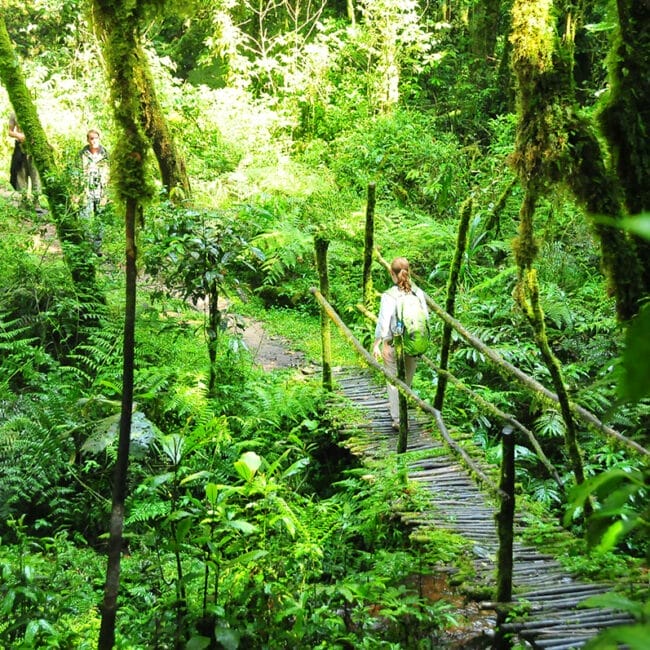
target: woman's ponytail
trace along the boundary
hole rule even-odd
[[[395,277],[397,286],[403,293],[411,293],[411,288],[410,269],[408,260],[403,257],[396,257],[391,264],[391,270]]]

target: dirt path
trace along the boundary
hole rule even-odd
[[[266,332],[261,322],[246,318],[243,336],[244,342],[253,356],[255,362],[267,371],[271,371],[284,368],[301,368],[305,374],[310,374],[316,371],[311,365],[307,364],[304,354],[291,348],[290,342],[278,336],[270,335]],[[45,251],[51,254],[61,254],[61,248],[53,225],[44,222],[38,228],[34,226],[33,243],[35,250]],[[205,306],[200,303],[194,307],[201,312]]]
[[[305,368],[306,360],[302,353],[291,349],[290,343],[278,336],[272,336],[267,333],[261,323],[250,319],[245,320],[246,325],[243,335],[243,340],[253,356],[255,362],[267,371],[285,368],[303,368],[303,372],[310,372],[314,370]]]

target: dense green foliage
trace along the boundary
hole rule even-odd
[[[357,338],[369,345],[375,328],[359,311],[367,185],[377,183],[375,242],[383,257],[408,256],[418,284],[443,305],[462,203],[471,198],[473,211],[459,273],[456,315],[466,327],[510,363],[551,388],[550,373],[520,304],[513,298],[521,276],[512,242],[521,239],[521,206],[530,189],[511,167],[518,127],[509,57],[510,2],[502,2],[495,23],[472,2],[379,1],[338,2],[194,2],[135,2],[150,22],[143,44],[171,134],[186,160],[193,191],[192,202],[170,201],[149,158],[146,184],[116,167],[112,178],[159,190],[144,207],[138,233],[139,275],[131,452],[117,648],[424,648],[454,614],[444,601],[426,599],[416,585],[444,565],[463,564],[464,547],[455,538],[414,540],[395,513],[425,507],[417,489],[404,478],[399,459],[363,468],[344,449],[340,431],[359,417],[320,389],[319,376],[288,369],[264,374],[242,334],[252,317],[305,353],[308,366],[319,364],[318,308],[309,291],[318,282],[313,255],[314,235],[329,238],[330,301]],[[90,648],[97,637],[122,381],[124,209],[115,190],[106,216],[103,257],[96,259],[98,295],[90,299],[75,283],[47,214],[34,211],[34,198],[13,193],[7,181],[0,184],[0,646]],[[647,558],[648,460],[579,421],[577,433],[587,482],[575,487],[564,442],[567,424],[557,403],[513,381],[476,349],[454,334],[448,368],[475,392],[532,430],[563,481],[558,486],[524,437],[517,440],[518,491],[531,505],[530,539],[549,544],[559,520],[578,539],[584,534],[597,555],[571,556],[582,572],[620,575]],[[547,339],[571,398],[629,439],[648,447],[647,304],[628,329],[619,322],[594,230],[573,190],[548,183],[537,187],[533,259]],[[130,153],[117,137],[102,56],[86,1],[7,2],[7,25],[59,169],[69,177],[69,196],[79,195],[76,157],[89,127],[100,127],[107,150]],[[596,129],[608,43],[604,3],[595,2],[577,20],[573,82],[583,118]],[[452,433],[497,465],[502,421],[449,385],[442,413]],[[413,387],[432,402],[438,376],[421,363]],[[334,365],[358,362],[341,337],[334,336]],[[0,141],[0,168],[8,170],[12,141]],[[391,280],[377,264],[372,283],[381,292]],[[494,30],[494,42],[478,41],[479,25]],[[581,514],[590,499],[597,515],[585,523]],[[8,95],[0,90],[0,115],[11,111]],[[442,325],[433,321],[433,345],[441,343]],[[643,240],[642,221],[632,219],[634,235]]]

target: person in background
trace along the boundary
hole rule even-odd
[[[412,293],[417,297],[428,319],[428,309],[423,291],[414,285],[411,279],[409,263],[405,257],[397,257],[391,262],[390,273],[394,284],[392,288],[382,293],[373,346],[373,353],[376,359],[382,357],[386,369],[397,375],[397,363],[393,341],[393,335],[402,333],[396,331],[397,325],[397,308],[400,295]],[[387,387],[389,408],[393,429],[399,430],[399,390],[393,385],[388,382]],[[405,354],[405,383],[410,387],[416,370],[417,358]]]
[[[90,129],[87,133],[87,143],[82,149],[80,153],[84,187],[84,203],[81,208],[80,216],[87,221],[93,242],[93,248],[97,254],[101,256],[101,248],[103,237],[103,225],[101,219],[101,214],[107,202],[107,189],[109,177],[109,160],[107,152],[100,140],[100,133],[94,129]]]
[[[8,129],[9,136],[14,139],[15,143],[12,155],[10,169],[10,183],[14,190],[26,193],[31,190],[33,196],[37,196],[40,192],[41,186],[40,177],[31,157],[24,148],[25,134],[19,126],[15,113],[12,113],[9,118]]]

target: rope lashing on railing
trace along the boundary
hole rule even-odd
[[[442,438],[451,449],[462,458],[463,462],[472,470],[478,479],[494,492],[498,494],[500,492],[498,487],[473,460],[462,447],[457,444],[449,434],[439,411],[415,394],[408,385],[392,373],[386,370],[383,365],[379,364],[357,339],[351,331],[343,322],[340,317],[318,289],[313,286],[310,290],[326,314],[339,329],[343,335],[351,344],[368,365],[385,377],[387,381],[394,385],[408,397],[423,411],[433,416],[434,420]]]
[[[427,304],[431,310],[441,319],[448,324],[470,345],[482,353],[496,365],[515,377],[521,384],[555,402],[560,402],[557,394],[553,392],[512,364],[507,361],[498,353],[466,330],[461,323],[446,312],[425,293]],[[615,439],[620,443],[632,449],[645,456],[650,456],[650,451],[638,443],[624,436],[604,423],[588,410],[572,401],[569,408],[584,422],[604,434]],[[377,259],[385,268],[390,269],[389,264],[376,252]]]
[[[419,358],[437,374],[445,376],[452,384],[472,398],[478,405],[525,435],[528,439],[540,460],[546,469],[561,489],[565,488],[557,471],[545,454],[534,434],[513,416],[503,411],[474,391],[454,375],[450,372],[441,368],[425,355]],[[357,308],[366,318],[376,323],[377,317],[362,305],[357,303]]]

